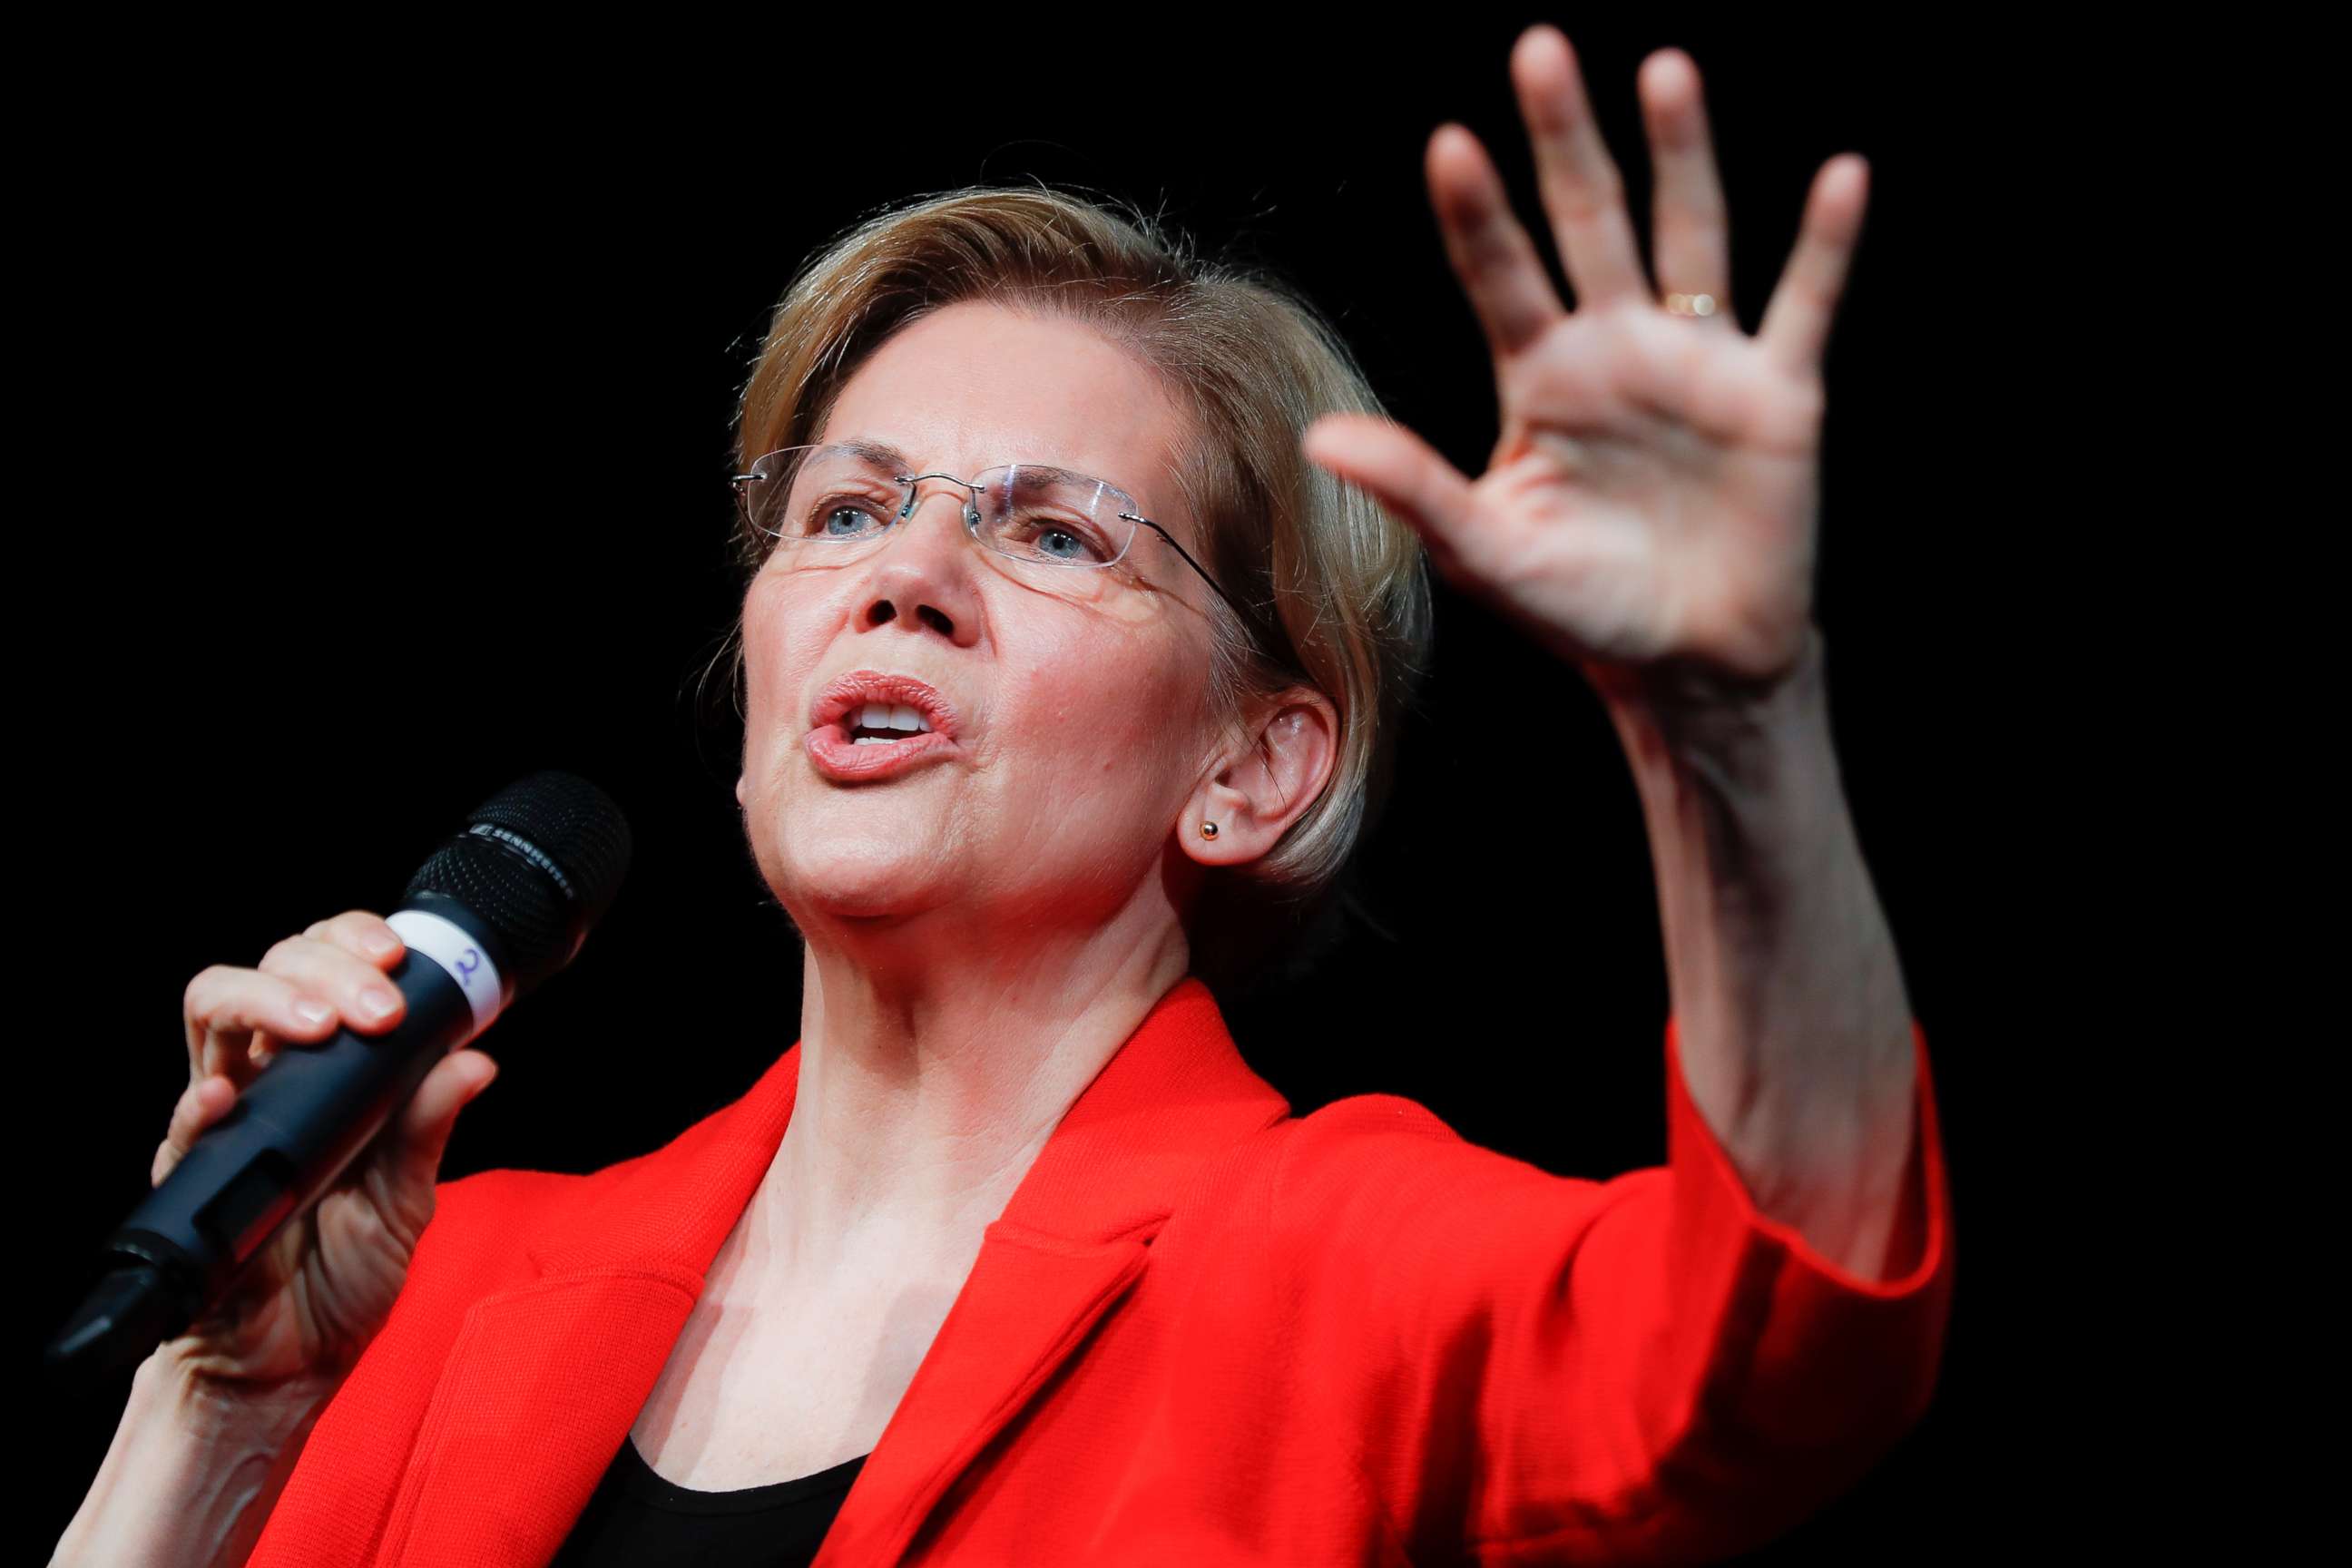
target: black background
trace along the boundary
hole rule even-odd
[[[1340,323],[1393,413],[1475,475],[1496,428],[1486,348],[1440,245],[1421,171],[1429,132],[1452,119],[1480,136],[1550,257],[1506,61],[1528,14],[1506,9],[1342,40],[1203,23],[1141,35],[1066,25],[711,35],[680,55],[620,39],[389,37],[265,69],[215,36],[179,69],[167,42],[118,74],[97,70],[27,183],[52,209],[29,325],[51,345],[40,443],[18,460],[55,483],[36,521],[54,558],[18,587],[47,634],[16,691],[33,884],[69,942],[44,970],[65,1010],[26,1038],[56,1103],[58,1203],[36,1209],[33,1346],[73,1305],[86,1254],[137,1198],[186,1067],[177,1015],[186,980],[343,908],[388,909],[421,857],[483,796],[538,766],[573,768],[620,799],[637,839],[629,885],[575,965],[483,1040],[506,1070],[458,1124],[444,1177],[499,1165],[584,1172],[655,1146],[740,1093],[798,1034],[799,952],[747,858],[731,794],[738,742],[699,681],[738,602],[727,559],[730,416],[770,307],[812,247],[880,202],[962,184],[1041,178],[1129,197],[1202,238],[1291,276]],[[1808,1563],[1987,1527],[1974,1490],[2049,1436],[2044,1385],[2014,1359],[2032,1332],[2028,1226],[2052,1067],[2018,964],[2012,809],[2041,780],[2011,660],[2037,574],[1986,537],[2012,518],[2053,382],[2036,255],[2068,241],[2067,132],[2030,63],[1978,43],[1895,41],[1818,23],[1583,21],[1563,21],[1643,219],[1648,188],[1633,72],[1652,48],[1682,46],[1699,62],[1731,209],[1736,310],[1755,329],[1820,164],[1850,149],[1873,162],[1867,224],[1830,352],[1820,599],[1844,784],[1933,1056],[1962,1253],[1939,1403],[1861,1487],[1752,1562]],[[1435,680],[1402,738],[1397,799],[1364,858],[1370,929],[1286,993],[1227,1009],[1244,1055],[1303,1112],[1353,1092],[1409,1095],[1475,1141],[1567,1175],[1599,1178],[1664,1159],[1664,969],[1643,825],[1617,742],[1580,677],[1440,584]],[[45,1553],[89,1484],[122,1406],[120,1387],[41,1394],[26,1542]],[[1555,719],[1542,732],[1481,723],[1496,703]]]

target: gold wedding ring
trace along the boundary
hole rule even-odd
[[[1696,318],[1712,316],[1718,307],[1713,296],[1706,294],[1669,293],[1664,298],[1665,306],[1670,314]]]

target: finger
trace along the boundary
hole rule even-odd
[[[397,966],[405,953],[404,943],[395,930],[382,917],[367,910],[352,910],[316,922],[303,935],[349,952],[378,970],[387,972]],[[257,1069],[268,1065],[280,1047],[266,1029],[253,1035],[245,1053]]]
[[[204,1130],[220,1119],[236,1100],[237,1089],[226,1079],[215,1075],[193,1082],[180,1098],[172,1115],[165,1138],[159,1146],[151,1166],[151,1187],[159,1184],[181,1161]]]
[[[404,999],[373,962],[318,938],[306,935],[285,938],[272,947],[261,961],[260,971],[289,981],[301,994],[331,1005],[346,1026],[360,1033],[378,1033],[394,1026],[404,1007]]]
[[[1730,305],[1727,206],[1713,151],[1700,79],[1695,62],[1680,50],[1664,49],[1649,57],[1637,78],[1654,162],[1654,220],[1657,288],[1661,292],[1709,297],[1712,318],[1736,323]]]
[[[1565,313],[1537,250],[1510,209],[1507,194],[1477,139],[1462,126],[1447,124],[1433,134],[1425,157],[1425,174],[1449,259],[1465,290],[1496,361],[1513,355]]]
[[[1843,154],[1826,163],[1812,182],[1798,241],[1768,307],[1758,335],[1769,359],[1793,373],[1818,372],[1822,360],[1832,320],[1859,237],[1867,197],[1868,164],[1859,154]]]
[[[1399,424],[1367,416],[1334,415],[1317,419],[1306,433],[1301,447],[1310,460],[1370,493],[1425,540],[1440,567],[1451,574],[1467,565],[1474,572],[1483,569],[1483,550],[1472,526],[1472,483],[1415,434]]]
[[[1511,70],[1533,149],[1540,190],[1578,310],[1615,302],[1651,300],[1633,225],[1625,208],[1622,178],[1600,133],[1581,82],[1576,58],[1564,34],[1546,24],[1524,32],[1511,52]]]
[[[358,956],[383,972],[396,966],[405,951],[404,941],[384,918],[368,910],[353,910],[315,923],[303,933]]]
[[[266,1029],[278,1037],[310,1041],[323,1037],[334,1028],[337,1014],[332,1005],[303,993],[283,978],[236,966],[213,964],[193,978],[184,994],[184,1024],[189,1047],[192,1082],[217,1073],[242,1086],[255,1071],[249,1054],[257,1030]]]

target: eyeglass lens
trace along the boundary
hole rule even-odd
[[[1000,465],[971,478],[977,494],[945,478],[919,481],[915,500],[926,499],[925,484],[943,485],[957,496],[959,508],[977,507],[977,538],[993,552],[1016,561],[1061,567],[1103,567],[1122,559],[1139,525],[1119,514],[1135,510],[1129,497],[1101,480],[1045,465]],[[908,488],[891,467],[845,447],[815,447],[771,454],[757,460],[739,488],[748,520],[783,546],[816,546],[827,559],[885,537],[908,500]]]

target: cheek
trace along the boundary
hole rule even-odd
[[[1173,651],[1143,639],[1120,639],[1112,647],[1097,639],[1066,650],[1066,657],[1042,668],[1037,679],[1053,696],[1031,707],[1018,727],[1017,742],[1038,762],[1035,789],[1048,799],[1085,802],[1099,811],[1108,802],[1114,816],[1164,815],[1170,798],[1190,788],[1201,673],[1181,667]]]
[[[782,737],[797,742],[799,728],[790,709],[795,694],[805,683],[801,667],[809,656],[789,643],[789,628],[795,624],[786,595],[778,590],[779,578],[761,576],[748,592],[743,609],[741,634],[744,681],[746,744],[755,755]]]

